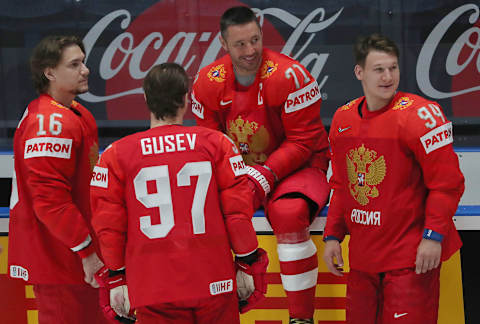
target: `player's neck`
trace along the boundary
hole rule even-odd
[[[47,94],[51,96],[54,100],[63,105],[66,107],[70,107],[75,97],[75,95],[68,93],[57,91],[54,89],[52,89],[51,88],[47,90]]]
[[[154,117],[156,116],[151,116],[150,128],[169,125],[182,125],[183,123],[183,116],[179,116],[168,118],[162,119],[158,119]]]
[[[234,67],[235,77],[237,82],[241,85],[245,87],[248,87],[255,82],[256,73],[251,73],[247,74],[243,73],[238,73],[236,69]]]
[[[380,98],[376,98],[372,96],[365,95],[367,106],[367,110],[371,112],[379,111],[380,110],[386,106],[392,101],[393,97],[388,99]]]

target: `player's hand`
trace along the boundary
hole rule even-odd
[[[103,262],[99,259],[96,253],[93,253],[88,256],[82,259],[83,270],[84,270],[85,275],[84,280],[94,288],[98,288],[99,286],[94,276],[96,272],[104,266]]]
[[[341,246],[339,241],[335,240],[329,240],[325,242],[323,258],[326,264],[329,271],[333,274],[337,276],[343,276],[343,268],[344,264],[342,254]],[[334,263],[336,259],[337,263]]]
[[[255,305],[264,299],[267,291],[266,273],[269,260],[266,251],[259,247],[256,252],[258,258],[251,264],[242,262],[241,258],[236,258],[235,265],[236,263],[237,292],[239,299],[239,309],[240,313],[244,313],[255,307]]]
[[[247,175],[249,180],[249,184],[251,188],[253,193],[254,205],[255,210],[259,208],[263,203],[268,194],[273,190],[275,179],[275,175],[270,170],[263,166],[259,165],[252,166],[247,166]]]
[[[130,309],[130,304],[128,294],[128,288],[126,284],[125,275],[124,271],[110,271],[108,268],[104,267],[95,274],[96,279],[100,285],[99,296],[99,300],[100,306],[108,320],[112,323],[133,323],[136,321],[133,310]]]
[[[415,270],[417,274],[425,273],[439,266],[441,261],[441,255],[442,247],[440,242],[434,240],[428,239],[422,239],[417,249],[417,252],[415,264],[416,265]]]

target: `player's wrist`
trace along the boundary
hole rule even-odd
[[[326,236],[324,236],[323,239],[324,242],[335,240],[339,242],[340,242],[342,241],[338,238],[334,236],[330,235]]]
[[[101,287],[105,287],[109,289],[113,289],[114,288],[122,285],[126,285],[126,278],[125,267],[118,270],[111,270],[104,266],[95,274],[95,278]]]
[[[248,166],[246,167],[247,171],[247,174],[250,178],[254,180],[257,185],[263,190],[265,196],[269,194],[271,192],[273,184],[273,176],[272,174],[272,179],[269,180],[265,173],[269,171],[261,166]]]
[[[255,251],[247,255],[241,256],[236,256],[234,261],[244,263],[250,265],[251,265],[257,261],[258,257],[258,252],[256,249]]]
[[[95,253],[95,249],[94,245],[90,242],[86,247],[82,249],[77,251],[76,253],[80,256],[81,259],[84,259],[90,256]]]
[[[422,237],[425,239],[433,240],[438,242],[442,242],[444,236],[441,234],[430,229],[425,228]]]
[[[273,190],[274,184],[276,180],[275,175],[271,169],[265,165],[261,165],[257,164],[257,165],[250,166],[246,166],[247,176],[254,181],[259,188],[264,192],[265,197]]]

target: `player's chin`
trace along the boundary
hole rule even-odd
[[[76,89],[76,95],[82,94],[88,92],[89,89],[88,85],[84,85],[79,87]]]
[[[384,98],[384,99],[388,99],[393,97],[396,91],[396,88],[393,86],[383,86],[385,87],[380,87],[380,96]]]
[[[256,58],[251,60],[244,59],[243,58],[242,63],[244,70],[253,72],[258,70],[256,69],[258,69],[261,62],[259,58],[258,57],[254,57]]]

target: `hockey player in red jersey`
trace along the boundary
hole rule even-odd
[[[265,250],[257,248],[258,242],[251,221],[253,209],[244,162],[234,142],[220,132],[197,126],[189,127],[181,126],[188,105],[188,76],[181,66],[173,63],[166,63],[153,67],[144,80],[145,97],[151,113],[151,128],[116,141],[104,151],[94,171],[91,186],[93,225],[98,236],[102,253],[110,275],[125,283],[111,291],[111,306],[119,315],[128,316],[131,302],[140,323],[239,323],[239,300],[236,293],[236,276],[250,281],[250,285],[241,290],[240,312],[245,312],[261,300],[266,291],[265,276],[268,260]],[[231,250],[236,254],[236,263],[233,262]]]
[[[234,7],[227,10],[222,16],[220,23],[221,34],[220,39],[222,46],[228,54],[200,70],[195,81],[192,96],[192,110],[196,117],[197,124],[222,131],[232,138],[240,149],[247,166],[250,183],[255,200],[255,208],[264,205],[267,217],[277,239],[282,283],[287,295],[291,323],[309,323],[313,321],[315,290],[318,273],[318,263],[315,245],[310,238],[309,227],[314,218],[327,202],[329,189],[325,174],[328,167],[327,146],[327,135],[320,117],[320,94],[317,82],[300,63],[284,55],[263,48],[261,28],[252,10],[246,7]]]
[[[452,219],[464,190],[464,178],[459,168],[458,158],[453,149],[452,123],[447,120],[441,108],[437,103],[413,94],[397,91],[400,75],[398,59],[400,54],[394,42],[379,34],[374,34],[367,37],[359,39],[355,46],[356,65],[355,74],[362,84],[364,95],[339,108],[333,117],[330,132],[333,174],[331,180],[334,192],[330,204],[324,236],[326,243],[324,259],[332,274],[342,275],[340,268],[343,264],[340,243],[346,234],[350,233],[349,250],[350,271],[347,284],[347,323],[378,324],[400,323],[405,324],[436,324],[438,315],[440,264],[460,248],[461,242]]]
[[[107,323],[98,304],[98,286],[93,274],[103,265],[95,251],[95,236],[90,224],[89,180],[98,157],[98,140],[96,123],[91,113],[74,99],[76,95],[87,91],[89,70],[84,64],[85,52],[81,39],[71,36],[49,36],[42,40],[34,50],[30,63],[35,87],[40,96],[29,104],[17,128],[14,138],[14,171],[10,204],[9,247],[8,260],[10,277],[22,279],[33,285],[38,309],[39,324],[50,323]]]

